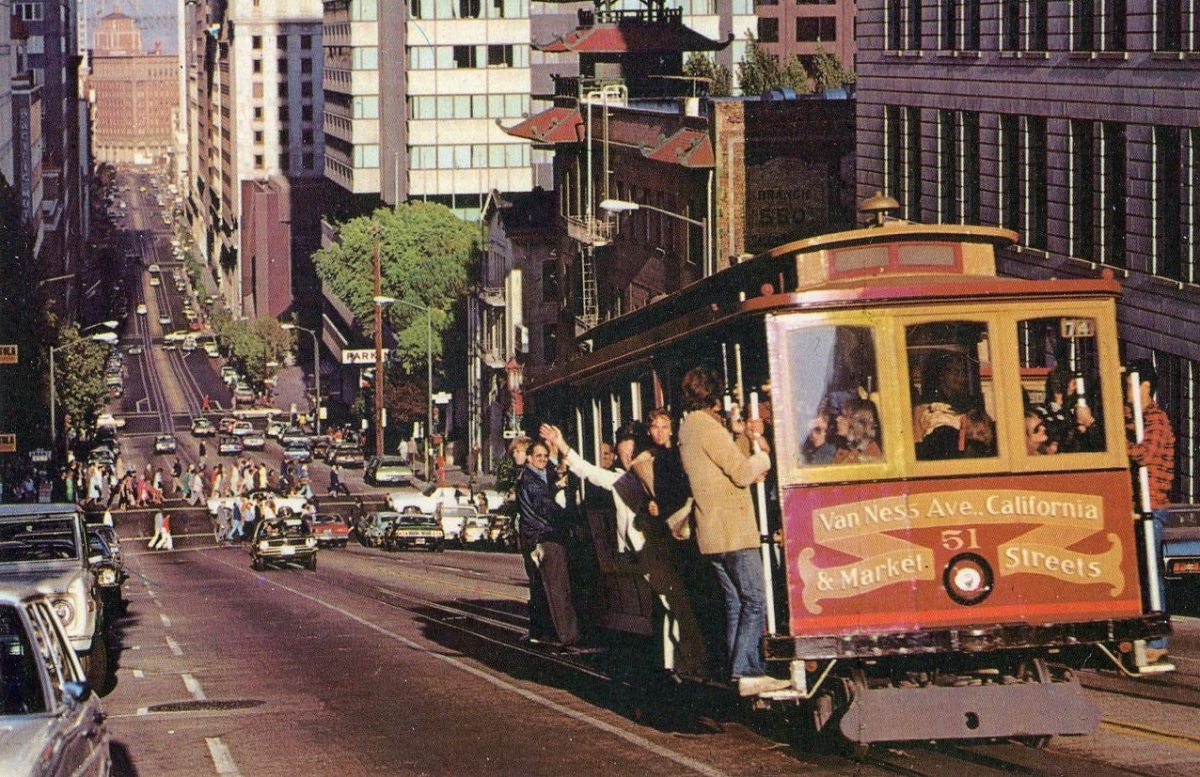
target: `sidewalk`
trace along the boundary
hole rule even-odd
[[[276,373],[277,381],[272,400],[272,405],[286,413],[290,413],[293,403],[298,412],[308,414],[310,411],[309,394],[306,377],[303,368],[298,365],[294,365],[280,368]]]

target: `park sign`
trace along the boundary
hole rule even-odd
[[[366,364],[374,364],[376,359],[376,352],[372,347],[367,349],[344,349],[341,353],[341,363],[345,365]],[[389,353],[389,349],[382,349],[381,359],[386,361]]]
[[[0,344],[0,364],[18,364],[18,346],[15,344]]]

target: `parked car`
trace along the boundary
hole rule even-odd
[[[361,448],[358,445],[342,443],[334,446],[326,456],[325,459],[330,465],[337,465],[346,468],[360,468],[364,467],[364,460]]]
[[[229,432],[235,436],[242,437],[254,431],[252,424],[248,421],[242,420],[235,420],[230,427]]]
[[[192,435],[196,437],[213,436],[216,434],[216,429],[209,419],[202,417],[198,417],[192,420],[191,429]]]
[[[266,521],[257,521],[250,546],[251,568],[260,571],[265,570],[267,566],[296,562],[311,570],[316,569],[317,539],[312,534],[307,523],[298,516]]]
[[[360,519],[357,527],[357,531],[360,542],[369,547],[381,547],[386,533],[392,523],[400,517],[399,513],[388,511],[379,511],[369,513]]]
[[[139,315],[148,315],[148,309],[147,305],[143,303],[139,303],[136,307],[136,313]]]
[[[0,698],[0,724],[4,731],[0,743],[0,773],[11,775],[109,775],[112,771],[109,734],[100,700],[73,650],[68,636],[55,614],[59,607],[47,593],[2,591],[0,595],[0,663],[4,680]]]
[[[344,518],[339,514],[318,514],[311,516],[308,520],[311,533],[315,536],[319,546],[345,547],[349,540],[350,527]]]
[[[154,448],[154,454],[168,454],[175,453],[177,449],[177,443],[173,435],[158,435],[155,437]]]
[[[420,492],[409,490],[398,491],[389,495],[387,499],[391,509],[397,512],[413,512],[431,515],[435,512],[437,505],[446,502],[453,504],[470,504],[470,495],[467,489],[450,486],[439,486],[433,485]]]
[[[116,429],[124,427],[126,423],[125,418],[119,418],[108,412],[100,414],[97,418],[96,425],[97,429],[108,427]]]
[[[279,439],[288,425],[283,422],[278,420],[272,420],[268,422],[265,433],[268,438],[275,439]]]
[[[233,428],[238,419],[233,416],[225,416],[218,421],[217,427],[219,432],[224,434],[228,434],[232,433]]]
[[[366,468],[364,475],[364,481],[373,486],[409,485],[413,477],[412,469],[405,460],[397,456],[372,457]]]
[[[314,459],[328,460],[328,453],[332,450],[333,444],[332,438],[327,435],[309,436],[310,448],[312,451]]]
[[[89,545],[89,564],[96,577],[98,591],[106,619],[111,620],[119,616],[124,608],[123,585],[128,577],[119,555],[119,544],[115,550],[109,543],[109,538],[115,538],[115,532],[105,532],[100,529],[111,529],[112,527],[96,525],[88,525],[87,530]]]
[[[240,438],[232,435],[224,435],[219,439],[218,446],[218,455],[225,456],[236,456],[244,453],[244,446]]]
[[[307,445],[310,443],[311,439],[310,435],[302,429],[298,427],[287,427],[280,435],[280,443],[285,446],[291,443],[298,442],[302,442]]]
[[[248,384],[239,382],[235,386],[233,393],[233,399],[235,403],[248,404],[253,404],[255,398],[254,393]]]
[[[443,552],[445,544],[445,534],[434,516],[418,514],[402,514],[389,525],[383,540],[385,549],[391,551],[414,548],[424,549],[434,552]]]
[[[102,603],[96,577],[89,562],[89,547],[83,515],[73,504],[2,504],[0,508],[0,585],[11,590],[29,590],[53,596],[54,610],[62,622],[72,647],[79,656],[88,679],[94,688],[103,689],[109,680],[108,656]]]
[[[257,430],[251,430],[250,432],[242,436],[241,439],[245,450],[264,450],[266,440],[264,434]]]
[[[231,365],[227,364],[221,367],[221,378],[229,385],[235,384],[239,379],[239,375],[236,368]]]

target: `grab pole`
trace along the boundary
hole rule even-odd
[[[1148,468],[1143,464],[1138,467],[1139,500],[1142,516],[1141,522],[1146,560],[1148,597],[1151,611],[1164,612],[1164,605],[1160,592],[1160,561],[1154,538],[1154,520],[1151,507]],[[1140,444],[1144,442],[1145,428],[1141,402],[1140,375],[1135,371],[1128,374],[1130,395],[1136,443]]]
[[[773,584],[773,561],[771,551],[772,542],[769,532],[765,483],[760,481],[753,485],[760,533],[760,549],[763,567],[763,577],[768,634],[776,634],[776,625]],[[749,420],[756,421],[760,418],[758,396],[758,391],[750,392]],[[761,449],[757,440],[752,440],[752,453],[758,453]]]

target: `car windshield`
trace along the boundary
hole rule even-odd
[[[340,516],[332,515],[317,515],[312,519],[314,524],[321,525],[341,525],[343,522]]]
[[[437,528],[439,523],[427,516],[419,515],[407,515],[401,516],[397,523],[404,528]]]
[[[0,562],[12,563],[17,562],[80,559],[80,550],[77,543],[74,520],[66,517],[28,521],[9,522],[0,524]]]
[[[0,606],[0,676],[3,680],[0,684],[0,714],[7,716],[35,714],[46,712],[46,696],[32,647],[22,626],[19,614],[14,606]]]

